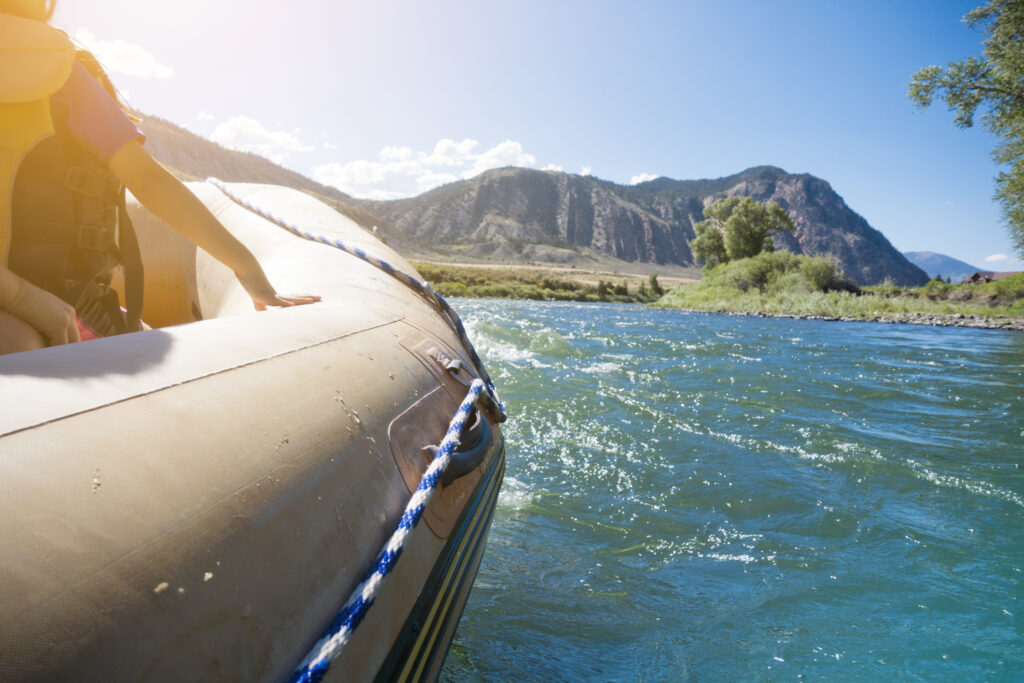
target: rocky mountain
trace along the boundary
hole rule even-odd
[[[976,272],[985,270],[946,255],[927,251],[916,251],[914,252],[904,252],[905,257],[924,271],[931,277],[942,276],[949,279],[953,282],[959,282]]]
[[[776,246],[807,255],[830,254],[850,277],[860,284],[878,284],[888,278],[899,285],[920,285],[928,281],[927,275],[895,249],[887,239],[850,208],[826,181],[808,174],[792,174],[767,165],[715,180],[676,180],[661,178],[634,186],[619,185],[592,177],[520,168],[506,168],[489,171],[471,179],[446,185],[413,198],[393,201],[351,200],[380,219],[388,231],[402,234],[421,247],[493,260],[517,260],[575,263],[585,254],[598,252],[624,261],[695,266],[688,242],[694,238],[693,224],[703,219],[703,208],[722,196],[746,195],[780,204],[795,221],[795,234],[776,237]]]
[[[688,242],[694,238],[693,224],[703,219],[703,208],[722,196],[745,195],[780,204],[795,221],[795,235],[776,236],[776,246],[809,255],[830,254],[851,278],[860,284],[877,284],[888,278],[900,285],[922,285],[929,277],[894,248],[885,237],[851,209],[826,181],[808,174],[792,174],[771,166],[752,168],[732,176],[711,180],[675,180],[663,178],[627,187],[588,176],[510,167],[488,171],[471,179],[446,185],[410,199],[379,201],[358,199],[284,168],[258,155],[228,150],[160,118],[148,117],[142,125],[150,152],[184,179],[199,179],[214,176],[226,181],[274,183],[309,191],[366,227],[379,225],[391,245],[404,255],[445,259],[464,257],[483,261],[576,263],[633,263],[696,267]]]

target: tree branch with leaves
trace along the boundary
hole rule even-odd
[[[990,0],[988,3],[966,14],[962,20],[968,27],[981,29],[984,34],[982,57],[971,57],[942,66],[928,66],[913,74],[907,95],[922,110],[932,105],[936,98],[941,98],[954,114],[954,125],[963,128],[972,127],[980,109],[981,124],[1002,140],[993,152],[993,159],[1005,168],[996,176],[996,197],[1000,202],[1017,254],[1024,257],[1024,0]]]

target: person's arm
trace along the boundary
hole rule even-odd
[[[56,296],[28,282],[11,271],[5,265],[0,265],[0,311],[5,311],[27,323],[42,335],[47,345],[51,346],[79,341],[80,337],[74,308]]]
[[[148,210],[231,269],[252,298],[257,309],[261,310],[268,306],[289,306],[320,301],[320,296],[304,295],[283,296],[278,294],[268,280],[261,266],[248,249],[227,230],[196,196],[174,176],[148,154],[137,140],[132,140],[120,148],[110,159],[108,166],[125,184],[132,193]]]

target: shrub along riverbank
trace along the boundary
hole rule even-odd
[[[903,288],[887,285],[859,288],[847,280],[827,257],[807,257],[779,251],[729,262],[706,270],[704,278],[698,283],[673,290],[653,305],[664,307],[712,312],[843,320],[860,320],[1017,329],[1024,329],[1024,273],[991,283],[978,285],[955,285],[935,280],[920,288]]]
[[[414,262],[414,266],[435,291],[444,296],[458,296],[488,298],[511,298],[540,300],[631,303],[648,303],[658,300],[664,293],[654,273],[637,284],[635,276],[632,287],[626,278],[605,280],[598,278],[594,284],[569,279],[541,269],[506,269],[477,266],[453,266],[430,263]]]
[[[702,281],[663,293],[656,276],[623,278],[609,275],[608,280],[593,278],[593,282],[574,279],[542,268],[516,269],[414,262],[417,271],[443,296],[625,303],[649,303],[656,306],[708,312],[853,321],[857,320],[1012,329],[1024,330],[1024,273],[997,282],[978,285],[956,285],[934,280],[923,287],[905,288],[888,285],[859,288],[843,276],[828,257],[805,257],[783,250],[732,261],[705,270]]]

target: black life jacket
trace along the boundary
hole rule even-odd
[[[54,133],[42,139],[23,157],[15,177],[11,199],[11,238],[7,264],[14,273],[59,297],[75,308],[78,316],[100,335],[106,336],[138,330],[142,306],[142,266],[137,240],[125,206],[125,187],[97,156],[78,141],[69,129],[67,102],[60,92],[49,98]],[[117,292],[109,286],[113,272],[118,265],[124,265],[126,313],[120,308]]]

